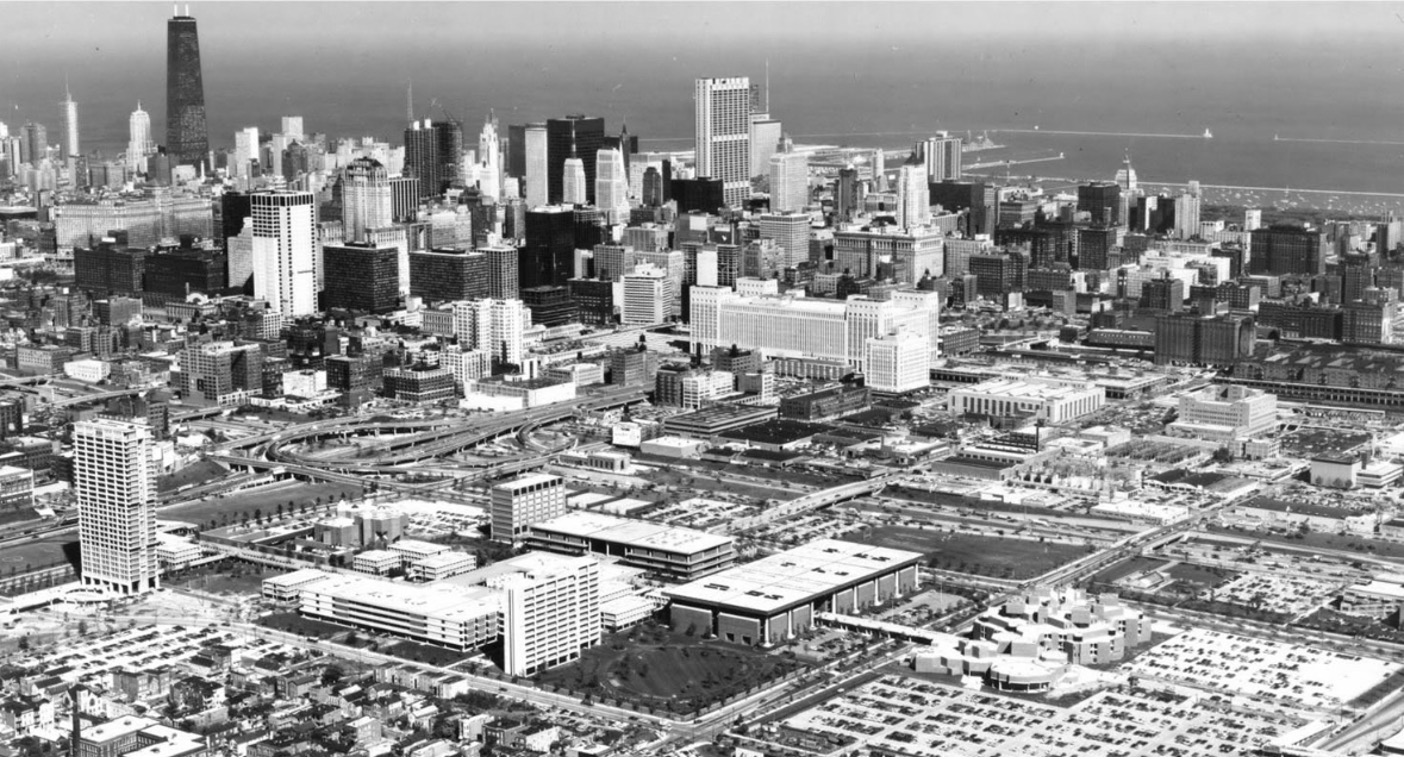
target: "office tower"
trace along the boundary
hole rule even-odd
[[[129,594],[158,589],[160,570],[156,554],[155,489],[152,455],[152,430],[144,424],[105,418],[77,421],[73,426],[74,491],[78,505],[82,580],[84,585],[95,585],[116,593]]]
[[[183,300],[193,293],[201,293],[211,296],[224,293],[228,286],[228,258],[224,250],[217,249],[177,248],[146,255],[144,259],[143,292],[149,295],[164,295],[171,299]]]
[[[623,301],[621,309],[621,322],[626,325],[648,325],[666,322],[671,313],[671,297],[667,280],[667,272],[661,268],[653,265],[645,264],[637,266],[634,271],[622,277],[623,289]]]
[[[807,214],[797,213],[771,213],[761,215],[759,226],[761,238],[773,239],[783,252],[783,267],[792,267],[809,259],[809,250],[810,221]]]
[[[1182,280],[1169,276],[1168,272],[1161,278],[1148,281],[1143,283],[1141,293],[1141,306],[1146,309],[1174,313],[1182,312],[1185,295],[1185,284]]]
[[[768,114],[757,113],[751,115],[750,130],[750,171],[752,176],[761,176],[766,174],[770,167],[771,158],[777,151],[783,135],[782,121],[769,118]]]
[[[419,199],[434,197],[441,192],[441,163],[438,152],[438,143],[432,121],[414,121],[405,132],[405,174],[419,181]]]
[[[420,191],[420,180],[413,177],[396,177],[389,180],[391,196],[391,214],[393,222],[398,224],[412,222],[416,219],[421,198]]]
[[[25,155],[21,157],[22,162],[29,163],[36,166],[45,158],[48,150],[47,129],[42,124],[27,122],[22,129],[22,145]]]
[[[924,152],[926,172],[928,177],[928,182],[935,182],[960,179],[962,175],[962,138],[952,136],[947,132],[943,131],[925,141]]]
[[[65,160],[82,155],[80,149],[79,132],[78,105],[72,98],[66,82],[65,83],[65,100],[61,102],[62,113],[61,134],[61,158]]]
[[[155,147],[152,141],[150,115],[143,110],[138,101],[137,109],[129,116],[129,140],[126,157],[128,170],[133,173],[145,173],[147,157],[155,153]]]
[[[351,241],[338,245],[324,245],[323,260],[325,284],[324,299],[326,309],[339,308],[362,312],[379,313],[395,309],[399,303],[400,286],[399,277],[399,251],[394,247],[382,247],[372,243]]]
[[[1177,363],[1203,365],[1228,366],[1251,355],[1255,338],[1255,323],[1252,316],[1226,315],[1203,317],[1181,314],[1170,314],[1157,317],[1155,325],[1155,338],[1154,359],[1157,364]]]
[[[267,301],[271,309],[289,318],[317,312],[316,198],[312,192],[264,192],[251,195],[252,241],[252,262],[254,282],[254,296]]]
[[[671,181],[671,193],[677,204],[678,213],[697,212],[714,213],[727,205],[724,182],[720,179],[704,178],[680,179]]]
[[[73,262],[76,288],[99,296],[114,293],[132,294],[142,292],[146,251],[139,248],[133,248],[107,241],[103,241],[92,247],[74,247]]]
[[[220,406],[225,407],[242,405],[251,396],[262,393],[264,358],[263,348],[257,343],[237,344],[229,340],[201,343],[189,342],[180,354],[182,399],[185,404],[200,407]]]
[[[575,215],[572,208],[558,205],[535,208],[527,211],[525,215],[525,241],[520,251],[518,272],[519,288],[523,289],[545,285],[563,285],[573,276],[574,251],[576,247]]]
[[[209,171],[209,146],[196,19],[189,16],[176,16],[168,21],[166,147],[172,166],[194,165]]]
[[[1186,192],[1177,197],[1174,201],[1174,234],[1179,239],[1198,238],[1200,230],[1200,209],[1201,201],[1199,195]]]
[[[520,299],[531,314],[531,323],[548,327],[560,326],[577,321],[577,306],[571,298],[568,286],[544,286],[521,290]]]
[[[259,131],[257,127],[247,127],[235,133],[235,141],[234,164],[230,171],[231,175],[237,177],[252,177],[251,164],[259,159]]]
[[[519,294],[518,251],[514,246],[498,244],[481,248],[478,250],[486,256],[488,285],[488,297],[496,299],[517,299]]]
[[[1320,274],[1325,272],[1326,260],[1330,252],[1330,244],[1324,231],[1288,225],[1274,225],[1267,228],[1261,228],[1251,232],[1251,256],[1249,262],[1249,273],[1281,275],[1298,274]]]
[[[925,176],[925,170],[919,165],[910,163],[901,167],[898,173],[898,189],[897,226],[905,230],[927,226],[931,220],[929,193],[929,185]]]
[[[410,294],[431,303],[450,302],[461,300],[488,297],[489,293],[488,257],[484,254],[456,248],[436,248],[426,251],[415,251],[410,253]]]
[[[866,344],[865,385],[876,392],[893,393],[903,393],[924,388],[930,385],[930,375],[932,348],[926,339],[914,333],[905,331],[892,334],[880,335],[868,339]]]
[[[303,117],[299,116],[285,116],[281,118],[281,133],[292,140],[302,141],[305,136]]]
[[[526,124],[508,125],[508,133],[507,148],[505,160],[505,170],[508,176],[519,178],[524,178],[526,173]]]
[[[354,160],[347,166],[342,179],[342,207],[343,239],[347,241],[361,241],[369,230],[392,226],[393,220],[393,200],[390,181],[385,167],[375,159],[363,157]]]
[[[862,186],[859,181],[857,168],[850,166],[839,170],[834,192],[834,212],[839,221],[851,221],[862,207]]]
[[[982,296],[994,298],[1023,290],[1027,269],[1027,261],[1020,254],[1012,252],[1006,253],[991,252],[973,255],[969,258],[969,273],[977,277],[977,293]]]
[[[722,181],[724,205],[739,206],[750,194],[751,159],[750,142],[750,83],[747,77],[731,78],[708,78],[696,80],[694,93],[695,121],[695,160],[697,177]]]
[[[563,179],[562,204],[567,205],[587,205],[589,193],[585,189],[586,178],[583,161],[579,158],[574,157],[566,159],[563,169]]]
[[[793,152],[792,146],[786,139],[786,150],[775,153],[769,158],[770,204],[772,212],[781,213],[803,211],[809,204],[808,167],[807,155]]]
[[[484,584],[499,591],[501,607],[499,627],[503,643],[503,670],[515,676],[529,676],[555,666],[579,659],[583,650],[601,644],[600,583],[600,562],[592,556],[566,556],[543,552],[531,552],[494,564],[494,572]]]
[[[495,117],[490,113],[484,124],[479,136],[475,177],[465,177],[465,182],[475,181],[482,197],[495,201],[501,195],[503,171],[499,133]]]
[[[1122,206],[1121,187],[1114,182],[1091,182],[1078,186],[1077,211],[1089,213],[1093,224],[1101,226],[1115,226],[1124,222],[1120,217],[1120,210]]]
[[[629,213],[628,182],[623,154],[619,150],[606,148],[597,151],[595,190],[595,204],[606,216],[610,224],[627,222]]]
[[[491,538],[497,541],[514,542],[535,523],[561,516],[567,512],[565,481],[560,475],[537,473],[492,486],[490,493]]]
[[[525,329],[530,325],[531,313],[522,301],[514,299],[479,299],[453,302],[453,334],[465,349],[487,352],[496,361],[520,366],[523,356],[523,345]]]
[[[650,166],[645,169],[642,181],[642,191],[641,195],[643,205],[652,208],[657,208],[664,203],[663,181],[661,173],[657,167]]]
[[[526,182],[525,198],[528,209],[547,205],[550,201],[549,156],[548,133],[546,124],[542,123],[526,124],[523,131],[523,159],[525,164],[523,176]]]
[[[546,203],[553,204],[570,201],[565,201],[565,173],[567,169],[567,160],[574,157],[580,159],[584,175],[585,203],[593,203],[597,151],[604,145],[605,137],[604,119],[600,117],[587,117],[583,115],[569,115],[563,118],[550,119],[546,122],[547,196]]]
[[[432,126],[436,145],[436,152],[439,163],[439,179],[442,186],[435,192],[438,194],[448,187],[461,186],[463,180],[462,163],[464,148],[463,126],[455,120],[433,122]]]

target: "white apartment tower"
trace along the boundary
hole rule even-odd
[[[605,213],[609,223],[614,224],[628,222],[630,208],[628,194],[629,189],[623,155],[620,150],[611,148],[600,148],[597,153],[595,188],[596,206]]]
[[[283,116],[280,123],[281,127],[281,133],[290,140],[303,141],[305,136],[303,117],[299,116]]]
[[[127,165],[130,173],[145,173],[147,158],[156,152],[151,133],[151,120],[149,114],[141,108],[139,101],[136,110],[132,112],[129,118],[129,140],[126,156]]]
[[[760,216],[760,237],[773,239],[783,252],[784,267],[792,267],[809,260],[810,217],[805,213],[770,213]]]
[[[504,573],[486,579],[485,585],[501,592],[500,628],[503,642],[503,669],[514,676],[525,676],[578,659],[582,650],[600,644],[601,633],[599,560],[591,556],[565,556],[543,552],[532,552],[496,564]]]
[[[520,365],[524,355],[524,333],[530,322],[530,310],[518,299],[480,299],[469,301],[460,301],[453,303],[453,329],[461,347],[485,352],[499,361]]]
[[[393,223],[393,204],[388,172],[382,164],[374,159],[362,157],[351,161],[344,172],[342,186],[343,220],[343,240],[347,242],[365,242],[370,231],[391,227]]]
[[[786,140],[786,150],[772,155],[769,160],[770,204],[772,212],[782,213],[803,211],[809,205],[808,164],[808,156],[802,153],[795,153]]]
[[[566,205],[584,205],[588,203],[587,182],[582,159],[575,157],[565,159],[563,170],[563,193],[562,202]]]
[[[317,313],[316,199],[312,192],[265,192],[251,195],[252,243],[252,262],[254,281],[254,297],[268,301],[271,309],[288,318]]]
[[[750,149],[751,111],[750,81],[745,77],[707,78],[696,80],[694,93],[695,109],[695,154],[696,176],[722,180],[724,202],[729,206],[740,205],[750,194],[751,153]]]
[[[925,170],[921,166],[908,164],[901,167],[898,174],[898,193],[897,226],[904,230],[928,226],[931,220],[929,186]]]
[[[74,423],[74,489],[79,510],[79,524],[83,583],[125,594],[137,593],[158,588],[160,571],[157,558],[157,543],[154,506],[155,496],[151,430],[147,425],[112,419],[98,418]]]
[[[962,175],[962,138],[950,136],[949,132],[942,131],[925,141],[925,164],[928,181],[935,182],[960,179]]]
[[[915,333],[903,331],[869,338],[866,345],[865,384],[878,392],[903,393],[927,387],[930,383],[931,347],[927,341]]]
[[[525,196],[527,208],[532,208],[548,205],[548,157],[547,132],[545,123],[533,123],[527,125],[525,130],[526,188]]]
[[[250,163],[258,159],[259,155],[259,131],[257,127],[247,127],[235,132],[235,149],[234,160],[235,164],[232,168],[231,174],[236,177],[247,177],[251,175]]]
[[[62,158],[66,161],[72,157],[81,155],[80,149],[79,134],[78,105],[72,98],[66,82],[65,87],[65,100],[61,103],[62,111]]]

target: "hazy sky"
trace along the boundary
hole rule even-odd
[[[1404,3],[996,2],[965,3],[789,2],[510,3],[204,2],[190,4],[199,25],[212,144],[228,145],[234,129],[249,123],[271,130],[279,113],[305,115],[309,128],[334,134],[374,132],[388,138],[403,126],[405,82],[413,78],[420,115],[440,115],[428,105],[433,97],[471,124],[493,107],[504,121],[516,122],[581,111],[607,116],[612,130],[622,118],[645,137],[683,137],[690,132],[692,77],[746,75],[758,80],[771,60],[774,110],[796,134],[868,129],[974,128],[1032,123],[1082,129],[1104,123],[1125,129],[1244,123],[1257,131],[1296,127],[1312,132],[1375,134],[1404,124]],[[164,123],[165,24],[172,6],[162,3],[0,2],[0,121],[39,120],[56,132],[65,71],[69,75],[88,145],[125,140],[126,116],[141,98],[160,140]]]

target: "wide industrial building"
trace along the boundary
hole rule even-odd
[[[1053,424],[1060,424],[1094,413],[1103,407],[1106,397],[1106,390],[1090,382],[1067,380],[1049,377],[993,378],[970,387],[953,390],[949,395],[950,411],[958,416],[967,414],[994,417],[1027,416]]]
[[[676,631],[699,635],[713,633],[722,640],[749,645],[771,645],[811,629],[815,612],[849,613],[905,594],[916,588],[921,554],[825,538],[664,591],[671,601],[671,627]]]
[[[618,558],[620,562],[673,581],[690,581],[731,567],[736,562],[733,538],[695,530],[589,512],[577,511],[531,525],[527,543],[530,548],[570,554],[592,554]]]
[[[437,585],[433,586],[417,586],[385,580],[329,574],[325,579],[302,585],[299,590],[300,612],[307,616],[392,634],[407,639],[463,651],[479,648],[499,638],[502,607],[500,594],[488,588]]]

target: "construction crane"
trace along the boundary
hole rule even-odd
[[[436,108],[452,123],[462,128],[464,123],[452,113],[436,98],[431,98],[430,105],[431,108]]]

